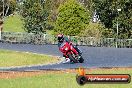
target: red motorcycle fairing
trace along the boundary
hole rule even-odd
[[[73,53],[76,55],[79,53],[74,49],[74,46],[73,48],[72,43],[64,42],[63,42],[59,48],[59,49],[64,55],[68,57],[67,55]]]

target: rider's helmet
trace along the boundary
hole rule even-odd
[[[64,40],[64,35],[63,34],[59,34],[58,37],[58,42],[63,42]]]

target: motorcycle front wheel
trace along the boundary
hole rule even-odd
[[[77,63],[77,61],[73,56],[72,54],[68,54],[69,59],[75,63]]]

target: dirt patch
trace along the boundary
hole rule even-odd
[[[6,79],[19,78],[28,77],[40,75],[45,74],[51,74],[55,73],[56,74],[65,73],[65,71],[33,71],[23,72],[9,71],[7,72],[0,72],[0,79]]]
[[[9,71],[5,72],[4,70],[4,72],[0,72],[0,79],[8,79],[19,78],[28,77],[40,75],[47,74],[55,74],[70,73],[78,73],[78,69],[67,69],[65,70],[50,70],[36,71],[29,71],[21,72],[13,71]],[[108,71],[113,70],[132,70],[132,67],[126,68],[123,67],[119,68],[95,68],[85,69],[86,74],[87,72],[90,73],[94,71],[100,70],[104,70]]]

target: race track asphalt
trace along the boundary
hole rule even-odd
[[[61,63],[55,64],[44,65],[34,66],[16,67],[12,67],[6,68],[0,67],[0,70],[3,71],[19,71],[36,70],[53,69],[58,69],[58,70],[62,69],[77,68],[81,66],[85,68],[91,68],[108,67],[131,67],[132,65],[132,48],[115,48],[97,47],[79,46],[79,47],[83,52],[84,63],[80,63],[72,64],[69,63],[65,64]],[[4,49],[11,50],[19,51],[30,52],[42,54],[46,54],[50,55],[61,56],[62,58],[62,55],[59,51],[57,45],[41,45],[23,44],[14,44],[4,43],[0,43],[0,49]]]

